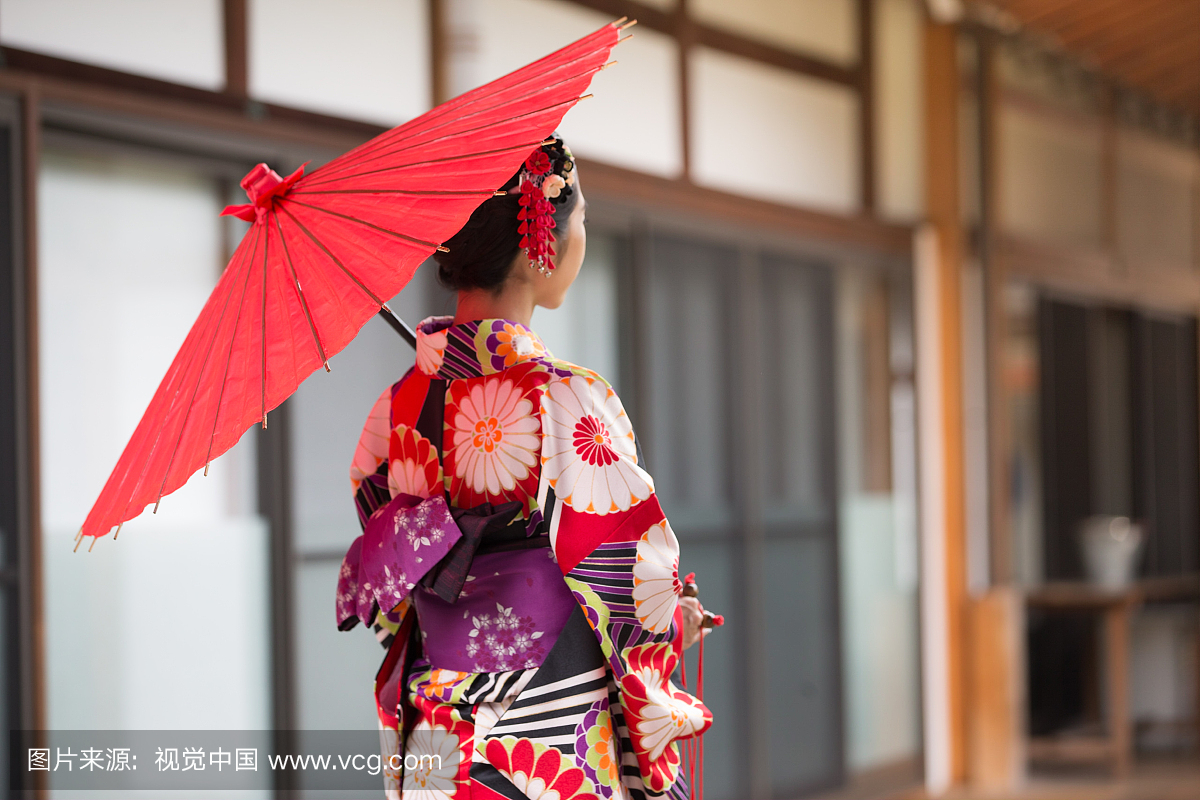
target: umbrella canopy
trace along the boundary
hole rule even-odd
[[[261,163],[241,182],[251,202],[224,210],[252,223],[164,377],[77,537],[100,537],[183,485],[194,473],[233,446],[253,423],[261,422],[311,374],[354,339],[360,328],[406,285],[417,267],[464,224],[476,207],[515,173],[522,162],[556,127],[604,65],[619,36],[618,21],[538,61],[454,99],[375,138],[306,175],[303,167],[284,179]]]

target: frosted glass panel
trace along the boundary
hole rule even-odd
[[[1118,241],[1125,257],[1134,262],[1193,269],[1194,262],[1193,243],[1197,240],[1193,227],[1200,224],[1196,206],[1199,197],[1192,188],[1200,175],[1200,163],[1194,153],[1169,143],[1153,140],[1142,133],[1122,132],[1118,140]]]
[[[672,38],[638,26],[637,35],[614,50],[611,58],[620,63],[596,75],[589,91],[595,95],[567,113],[560,130],[575,154],[671,178],[680,173],[682,164],[678,88],[678,53]],[[613,21],[611,16],[553,0],[473,0],[478,12],[454,23],[462,28],[457,35],[475,43],[478,50],[455,59],[454,92],[460,92],[494,79],[547,54]]]
[[[848,65],[857,61],[857,26],[854,0],[737,0],[690,0],[688,8],[695,19],[782,47],[822,57],[828,60]]]
[[[224,84],[221,2],[217,0],[190,0],[186,2],[153,0],[5,0],[0,5],[0,40],[5,45],[210,89],[220,89]]]
[[[249,0],[249,90],[254,98],[330,114],[395,125],[422,113],[430,106],[429,36],[425,0]]]
[[[922,68],[923,9],[919,0],[875,0],[874,92],[877,129],[875,138],[876,162],[876,203],[881,217],[902,222],[913,222],[921,217],[923,210],[923,119]]]
[[[538,308],[533,315],[531,326],[555,356],[595,371],[620,390],[618,372],[617,268],[621,242],[610,236],[589,234],[585,261],[562,306],[553,310]]]
[[[736,250],[708,243],[663,236],[652,240],[652,269],[648,278],[646,348],[651,383],[645,390],[650,429],[640,433],[658,496],[681,540],[707,534],[724,534],[736,524],[732,480],[728,466],[735,444],[731,439],[729,389],[734,381],[734,363],[729,357],[731,345],[728,310],[738,258]]]
[[[50,152],[44,154],[38,188],[40,387],[43,548],[47,636],[48,720],[49,728],[117,729],[264,728],[270,725],[267,526],[256,512],[254,432],[214,463],[207,478],[198,475],[176,493],[164,497],[157,515],[146,513],[124,525],[116,542],[109,536],[96,542],[92,553],[72,552],[73,538],[223,267],[218,213],[223,205],[216,181],[185,169],[144,165],[132,160]]]
[[[1047,241],[1098,246],[1101,239],[1101,136],[1099,126],[1056,121],[1011,105],[1002,105],[1000,109],[998,141],[1001,191],[1001,223],[1008,232]]]
[[[857,99],[854,90],[704,48],[697,48],[691,59],[692,142],[693,178],[698,182],[733,192],[842,212],[853,212],[859,208],[858,121]]]
[[[361,625],[348,632],[338,631],[334,618],[334,592],[340,567],[340,560],[300,563],[294,582],[298,627],[296,639],[296,678],[300,701],[297,705],[298,727],[307,730],[371,730],[377,726],[375,705],[372,690],[374,677],[386,653],[371,629]]]
[[[821,450],[822,429],[827,423],[828,409],[822,407],[824,392],[822,371],[827,343],[829,283],[827,270],[782,258],[764,257],[762,275],[762,356],[764,363],[789,365],[763,386],[759,420],[764,468],[761,489],[764,523],[769,526],[779,525],[790,530],[799,523],[829,520],[833,513],[828,503],[833,476],[824,475],[826,453]]]

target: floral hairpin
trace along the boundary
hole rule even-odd
[[[554,218],[555,204],[565,202],[574,184],[574,156],[559,139],[546,146],[562,151],[562,175],[554,170],[554,161],[542,146],[528,156],[520,173],[519,192],[518,231],[521,235],[520,246],[527,254],[530,266],[546,277],[555,269],[550,257],[556,254],[552,245],[555,239],[552,230],[557,226]]]

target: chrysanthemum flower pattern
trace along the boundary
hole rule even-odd
[[[442,473],[436,447],[412,427],[400,424],[391,431],[389,450],[388,488],[392,497],[404,493],[425,499],[443,490]]]
[[[491,332],[486,336],[485,345],[493,369],[499,371],[521,362],[545,357],[547,352],[542,341],[527,328],[518,324],[497,320],[492,326]]]
[[[593,782],[560,751],[540,742],[533,742],[528,738],[507,737],[486,740],[478,745],[487,762],[493,766],[530,800],[602,800],[597,794]]]
[[[453,800],[458,789],[459,757],[460,744],[457,737],[445,727],[431,724],[423,718],[408,735],[405,757],[415,768],[406,767],[403,779],[404,793],[419,792],[422,800]]]
[[[682,587],[678,574],[679,544],[666,519],[650,527],[643,535],[637,545],[637,560],[633,568],[633,595],[636,616],[644,628],[655,633],[667,633],[671,628]]]
[[[692,696],[675,688],[669,678],[678,662],[673,648],[669,643],[661,642],[628,648],[621,653],[630,670],[620,680],[631,742],[646,784],[653,792],[661,792],[674,781],[679,769],[680,757],[674,741],[703,733],[712,724],[711,712]]]
[[[417,368],[425,375],[435,375],[443,363],[445,350],[448,342],[447,334],[444,328],[438,330],[438,326],[444,326],[448,318],[442,317],[430,317],[419,324],[416,330],[416,360]]]
[[[459,507],[470,508],[485,502],[525,501],[536,492],[536,475],[534,470],[540,445],[539,428],[532,392],[534,386],[527,371],[524,377],[509,370],[504,372],[454,383],[448,395],[445,414],[445,458],[452,502]]]
[[[355,493],[363,481],[376,472],[382,462],[388,455],[388,446],[390,426],[391,387],[384,390],[373,405],[359,439],[350,471],[352,488]]]
[[[550,484],[561,499],[576,511],[603,515],[626,510],[649,497],[653,489],[651,477],[637,465],[636,448],[631,424],[617,396],[599,376],[574,375],[550,382],[541,400],[543,426],[542,467]]]

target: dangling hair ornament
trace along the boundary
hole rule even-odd
[[[552,230],[557,226],[554,218],[555,204],[565,202],[574,182],[574,158],[560,138],[539,147],[528,156],[520,172],[519,191],[518,231],[521,235],[520,246],[526,253],[530,266],[546,277],[555,269],[551,257],[556,254],[552,246],[555,239]],[[555,171],[557,161],[562,174]]]

